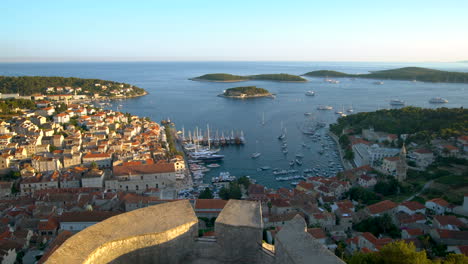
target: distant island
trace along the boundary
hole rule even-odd
[[[115,98],[126,97],[135,97],[145,95],[148,93],[143,89],[126,83],[96,79],[87,79],[71,77],[57,77],[35,76],[22,76],[18,77],[4,76],[0,76],[0,93],[5,94],[18,94],[22,96],[27,96],[40,94],[49,95],[82,95],[93,96],[97,95],[101,97]]]
[[[277,74],[262,74],[245,76],[235,75],[223,73],[216,73],[212,74],[207,74],[197,77],[191,79],[189,80],[198,81],[223,82],[236,82],[252,80],[274,81],[281,82],[307,82],[307,80],[299,76],[295,75],[287,74],[283,73]]]
[[[341,72],[325,70],[314,71],[304,74],[304,76],[315,77],[343,77],[360,78],[379,79],[402,80],[414,81],[431,82],[458,83],[468,83],[468,73],[464,72],[451,72],[418,67],[407,67],[395,69],[377,71],[366,74],[350,74]]]
[[[242,99],[252,98],[265,97],[271,97],[275,96],[272,94],[267,90],[262,88],[258,88],[255,86],[245,86],[243,87],[237,87],[226,89],[223,94],[218,95],[218,96],[231,98]]]

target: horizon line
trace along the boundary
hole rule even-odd
[[[138,60],[140,59],[133,60],[129,60],[121,58],[114,60],[110,59],[96,60],[95,59],[85,60],[67,59],[37,60],[31,59],[33,60],[4,59],[0,58],[0,63],[134,63],[149,62],[147,63],[156,62],[334,62],[353,63],[357,63],[361,62],[365,63],[369,62],[376,63],[468,63],[468,60],[446,61],[429,60],[415,61],[386,60],[261,60],[263,59],[255,60],[246,60],[214,59],[210,60],[196,59],[190,59],[184,60],[180,59],[162,59]]]

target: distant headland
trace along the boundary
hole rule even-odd
[[[272,95],[268,90],[262,88],[258,88],[255,86],[245,86],[243,87],[237,87],[226,89],[223,94],[218,95],[218,96],[223,97],[239,99],[255,98],[264,97],[274,97],[273,93]]]
[[[192,78],[189,80],[198,81],[221,82],[236,82],[252,80],[272,81],[283,82],[307,82],[307,80],[299,76],[295,75],[287,74],[283,73],[277,74],[262,74],[245,76],[235,75],[223,73],[216,73],[212,74],[206,74],[198,77]]]
[[[21,76],[17,77],[7,76],[0,76],[0,93],[9,94],[16,93],[23,96],[27,96],[40,94],[49,95],[65,95],[85,97],[97,97],[95,96],[110,98],[126,98],[142,96],[148,94],[144,89],[125,83],[96,79],[87,79],[71,77],[59,77],[37,76]]]
[[[304,76],[315,77],[344,77],[361,78],[378,79],[401,80],[431,82],[456,83],[468,83],[468,73],[464,72],[451,72],[418,67],[407,67],[395,69],[376,71],[365,74],[350,74],[336,71],[322,70],[305,73]]]

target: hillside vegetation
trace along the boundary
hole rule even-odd
[[[18,93],[21,95],[44,94],[47,87],[81,87],[84,93],[86,91],[90,93],[103,93],[102,85],[106,85],[108,87],[106,91],[109,92],[115,89],[122,88],[119,86],[123,84],[123,88],[128,88],[133,87],[134,95],[143,94],[145,90],[131,85],[129,84],[97,79],[86,79],[71,77],[56,77],[34,76],[22,76],[18,77],[4,76],[0,76],[0,93]],[[95,86],[95,84],[99,84],[102,86]]]
[[[382,110],[371,112],[364,112],[346,116],[338,119],[337,123],[330,126],[330,128],[335,134],[340,135],[343,129],[352,128],[357,133],[372,126],[377,131],[383,131],[396,134],[414,134],[414,139],[428,140],[432,138],[439,137],[447,138],[453,136],[468,135],[468,109],[458,108],[448,108],[428,109],[416,107],[405,107],[400,109]]]
[[[309,72],[303,75],[305,76],[318,77],[347,77],[362,78],[379,79],[402,80],[413,80],[427,82],[436,82],[459,83],[468,83],[468,73],[464,72],[453,72],[430,69],[426,68],[414,67],[405,67],[405,68],[377,71],[366,74],[349,74],[340,72],[323,70]]]
[[[226,90],[225,89],[224,96],[239,96],[242,94],[244,94],[248,96],[263,95],[268,95],[271,93],[267,90],[262,88],[258,88],[255,86],[247,86],[243,87],[240,87],[230,88]]]
[[[203,81],[222,82],[234,82],[238,81],[257,80],[271,81],[288,82],[306,82],[307,80],[299,76],[282,73],[278,74],[264,74],[244,76],[235,75],[224,73],[215,73],[213,74],[207,74],[197,77],[190,79],[193,80]]]

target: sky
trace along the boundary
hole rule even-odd
[[[468,0],[430,0],[376,0],[331,0],[323,1],[307,0],[271,1],[241,0],[228,1],[182,0],[136,0],[132,1],[84,0],[75,1],[27,0],[2,0],[0,22],[0,62],[37,61],[386,61],[413,62],[440,61],[444,62],[468,60]]]

